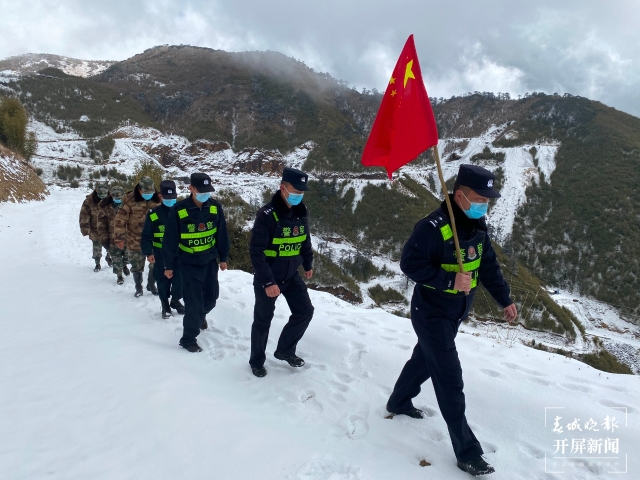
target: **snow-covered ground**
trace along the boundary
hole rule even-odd
[[[377,309],[360,309],[323,292],[311,292],[316,314],[297,351],[308,363],[297,371],[268,355],[268,376],[260,380],[252,376],[248,364],[252,303],[251,275],[235,271],[221,272],[221,299],[209,318],[210,329],[198,338],[205,352],[191,355],[176,345],[181,334],[180,316],[162,321],[157,298],[147,295],[135,300],[131,278],[119,287],[109,269],[93,274],[90,242],[79,234],[77,215],[84,192],[54,188],[45,202],[0,205],[1,319],[0,360],[0,478],[5,479],[269,479],[331,480],[382,479],[469,479],[456,467],[446,427],[428,381],[415,403],[430,415],[423,421],[397,417],[388,421],[384,406],[396,378],[416,340],[409,321]],[[468,420],[497,470],[492,479],[605,479],[638,478],[640,470],[637,446],[640,441],[639,377],[607,374],[567,358],[469,333],[465,324],[457,340],[464,373]],[[617,453],[581,454],[589,460],[553,459],[559,440],[579,450],[582,439],[618,440]],[[289,310],[279,299],[268,348],[271,353]],[[604,429],[606,417],[616,417],[615,431]],[[567,426],[577,418],[583,430],[574,432]],[[590,418],[597,423],[598,432],[585,429]],[[556,415],[564,432],[552,433]],[[425,459],[431,466],[418,466]]]

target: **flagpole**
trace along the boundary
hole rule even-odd
[[[450,219],[455,247],[456,254],[460,272],[464,272],[463,260],[462,259],[457,232],[455,220],[449,195],[442,171],[438,147],[437,143],[434,147],[434,155],[441,184]],[[465,292],[465,295],[469,295],[469,292]]]

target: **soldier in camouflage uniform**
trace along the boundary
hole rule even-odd
[[[123,204],[123,200],[125,195],[125,190],[121,185],[116,185],[111,188],[110,196],[100,202],[100,212],[98,226],[98,231],[101,245],[110,252],[113,263],[113,273],[117,275],[117,284],[120,285],[124,284],[123,273],[128,276],[130,273],[126,265],[127,261],[126,249],[121,249],[116,246],[114,235],[115,231],[115,218],[117,212]]]
[[[94,272],[99,272],[101,268],[100,260],[102,255],[102,246],[99,238],[98,227],[99,215],[100,209],[99,204],[101,200],[107,198],[109,194],[109,186],[105,183],[97,183],[94,191],[86,197],[81,207],[79,218],[80,229],[83,236],[88,236],[93,243],[93,255],[92,257],[95,261],[95,265]],[[112,260],[107,249],[106,258],[109,267],[112,263]]]
[[[127,248],[129,258],[129,262],[132,266],[132,270],[136,287],[135,297],[143,295],[142,284],[142,276],[146,258],[141,249],[141,236],[146,216],[149,210],[161,204],[152,179],[148,177],[142,177],[132,192],[128,193],[123,200],[123,205],[118,211],[115,218],[115,229],[114,238],[116,246],[121,249]],[[153,264],[150,263],[146,289],[156,296],[158,293],[153,275]]]

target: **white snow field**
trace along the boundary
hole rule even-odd
[[[103,260],[103,272],[92,273],[91,243],[79,233],[77,216],[84,192],[54,188],[45,202],[0,205],[0,323],[0,479],[291,479],[316,480],[397,479],[463,479],[471,477],[457,469],[446,426],[438,410],[430,381],[414,403],[429,414],[423,421],[402,417],[386,419],[385,404],[393,385],[416,340],[409,321],[377,309],[356,308],[328,294],[311,291],[316,314],[297,351],[308,363],[296,370],[272,358],[273,348],[289,311],[279,299],[268,349],[267,377],[253,378],[248,365],[253,302],[251,276],[238,270],[220,273],[221,295],[217,308],[208,316],[210,329],[198,338],[205,352],[193,355],[180,348],[181,316],[162,321],[158,299],[148,294],[135,300],[131,277],[120,287]],[[639,377],[604,373],[578,362],[516,344],[508,346],[481,335],[460,332],[457,342],[463,367],[468,419],[497,472],[490,479],[640,479]],[[552,432],[556,415],[563,433]],[[570,429],[575,418],[581,430]],[[432,465],[419,466],[421,459]]]

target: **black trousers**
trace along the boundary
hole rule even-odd
[[[458,461],[467,461],[474,456],[483,454],[483,450],[468,424],[465,413],[465,397],[463,391],[462,371],[455,343],[455,339],[460,322],[446,318],[428,318],[418,309],[417,311],[413,301],[411,318],[414,329],[418,337],[418,342],[409,361],[405,364],[387,404],[391,411],[402,411],[413,407],[412,399],[420,393],[422,384],[431,377],[439,408],[448,428],[454,451]]]
[[[185,313],[183,320],[183,335],[180,341],[180,345],[187,346],[193,345],[197,343],[196,338],[200,332],[200,326],[204,323],[206,316],[215,306],[219,295],[218,272],[218,265],[215,259],[208,263],[201,265],[181,264],[182,280],[184,297]]]
[[[284,327],[279,339],[276,351],[284,355],[295,354],[297,344],[304,334],[313,316],[314,308],[311,303],[306,285],[297,273],[294,277],[279,286],[281,293],[285,298],[291,311],[288,323]],[[266,358],[266,349],[271,322],[274,314],[277,297],[273,298],[267,296],[264,288],[254,282],[255,303],[254,310],[254,319],[251,332],[251,353],[249,362],[252,368],[259,368],[264,365]]]
[[[154,267],[153,274],[157,284],[159,300],[168,300],[170,296],[173,302],[183,298],[183,287],[182,272],[180,267],[174,267],[173,276],[170,280],[164,274],[164,264],[160,259],[159,255],[155,254],[156,264]]]

